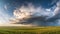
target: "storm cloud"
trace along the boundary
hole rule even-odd
[[[43,6],[34,7],[36,6],[31,3],[28,3],[27,6],[23,5],[18,8],[15,9],[13,13],[13,14],[15,18],[14,18],[10,20],[12,24],[24,24],[28,25],[29,24],[41,26],[50,26],[54,25],[52,26],[58,25],[60,18],[60,0],[59,2],[54,1],[54,2],[50,4],[52,4],[56,3],[56,5],[55,5],[51,8],[46,8],[48,9],[41,7]],[[55,10],[52,10],[53,9]],[[58,22],[57,23],[57,21],[58,21]]]

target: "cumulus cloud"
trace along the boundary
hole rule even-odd
[[[53,8],[55,10],[50,9],[52,8],[46,9],[41,7],[42,6],[36,7],[32,4],[28,4],[28,6],[25,6],[23,5],[15,10],[14,11],[13,13],[15,17],[14,19],[11,19],[11,23],[16,24],[27,24],[40,25],[44,26],[51,25],[55,25],[56,24],[56,20],[60,19],[59,18],[59,15],[57,14],[60,14],[59,12],[60,10],[60,3],[59,5],[60,2],[59,0],[59,3],[58,1],[56,5],[58,5],[54,7],[56,8]],[[57,16],[58,16],[58,17],[57,18]]]

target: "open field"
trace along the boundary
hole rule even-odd
[[[0,27],[0,34],[60,34],[60,27],[52,27],[54,26],[50,27],[19,27],[11,26],[13,27],[8,27],[4,26],[6,27]]]

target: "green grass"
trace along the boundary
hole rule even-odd
[[[0,34],[60,34],[60,27],[0,27]]]

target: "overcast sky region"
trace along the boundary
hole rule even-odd
[[[60,0],[0,0],[0,26],[60,26]]]

